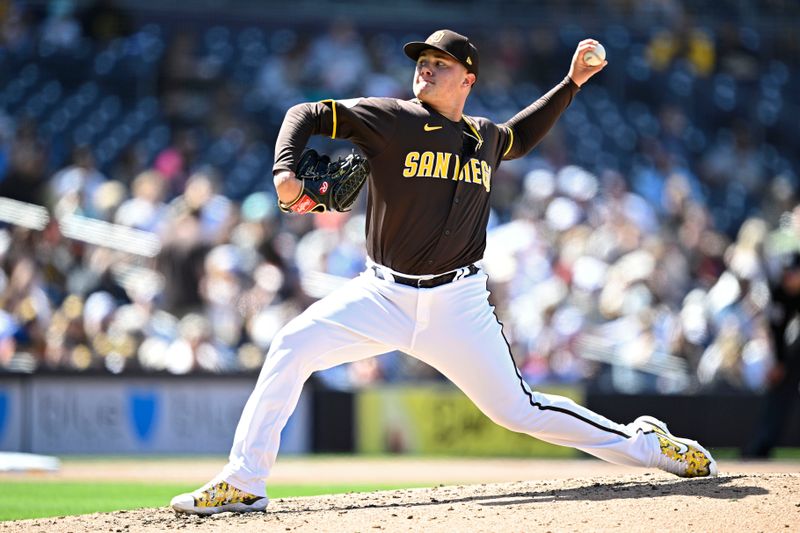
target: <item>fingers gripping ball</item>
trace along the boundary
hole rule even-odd
[[[355,201],[369,174],[369,165],[367,159],[353,153],[332,163],[328,156],[318,154],[315,150],[309,149],[304,152],[297,166],[296,176],[302,180],[303,186],[299,196],[292,202],[288,204],[279,203],[281,210],[285,212],[307,213],[312,212],[323,212],[331,210],[343,212],[349,211]]]
[[[592,67],[602,65],[606,58],[606,52],[602,44],[598,43],[593,50],[587,51],[583,56],[583,60],[585,64]]]

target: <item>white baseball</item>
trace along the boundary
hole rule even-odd
[[[598,43],[593,50],[588,51],[584,54],[583,59],[585,63],[589,66],[597,66],[601,65],[604,61],[606,57],[606,52],[602,44]]]

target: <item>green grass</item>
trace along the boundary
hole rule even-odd
[[[776,459],[800,459],[800,448],[776,448],[773,458]]]
[[[0,520],[12,520],[73,515],[148,507],[165,507],[174,495],[192,490],[197,487],[181,484],[162,484],[82,482],[20,481],[4,480],[4,489],[7,495],[0,509]],[[268,490],[270,498],[278,498],[354,492],[365,492],[427,486],[433,486],[425,484],[359,484],[343,485],[280,485],[270,486]]]
[[[3,483],[7,495],[0,507],[0,521],[82,514],[148,507],[165,507],[174,495],[195,489],[197,485],[136,483],[39,481],[17,480],[5,478]],[[270,498],[278,498],[354,492],[368,492],[378,490],[433,486],[425,483],[409,484],[379,484],[297,485],[269,485]],[[772,458],[783,460],[800,460],[800,448],[777,448]],[[734,460],[739,459],[739,452],[736,448],[711,448],[715,458]],[[144,457],[140,456],[122,457],[114,455],[114,459],[135,459],[139,461],[151,461],[184,459],[188,462],[196,461],[197,457],[177,458],[172,456]],[[65,461],[85,462],[108,461],[110,457],[69,456],[61,458]],[[305,456],[302,460],[336,460],[338,456]],[[402,459],[407,456],[360,456],[365,460],[387,457]],[[430,457],[432,462],[442,457]],[[216,456],[209,458],[223,460]]]

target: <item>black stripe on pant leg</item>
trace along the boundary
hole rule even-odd
[[[500,327],[501,335],[508,349],[508,354],[512,362],[512,365],[519,380],[523,393],[528,397],[530,405],[541,410],[549,410],[569,415],[593,426],[601,430],[608,432],[627,438],[632,437],[620,431],[610,428],[605,427],[597,423],[578,414],[563,408],[550,406],[543,406],[539,403],[535,401],[531,393],[526,389],[524,381],[514,359],[510,345],[503,331],[503,325],[496,313],[493,306],[487,302],[491,309],[496,321]],[[487,292],[491,294],[488,288],[488,277],[487,280]]]

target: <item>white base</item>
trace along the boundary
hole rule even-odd
[[[56,457],[25,453],[7,452],[0,452],[0,472],[13,472],[36,471],[56,472],[60,470],[60,460]]]

